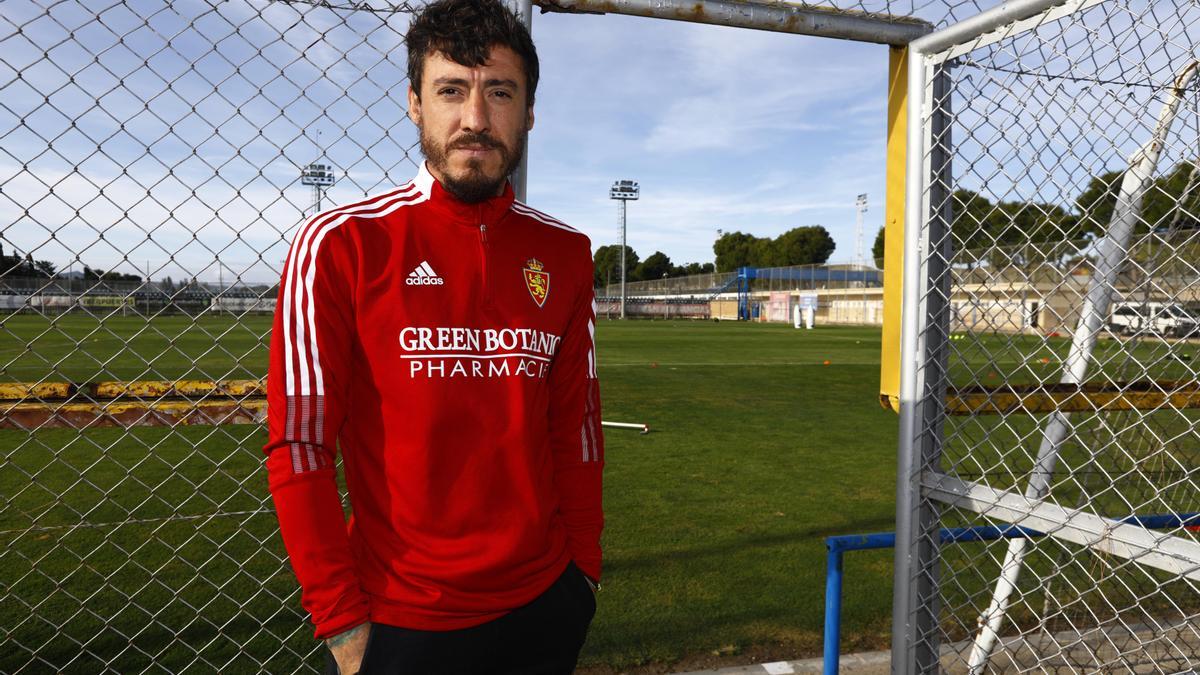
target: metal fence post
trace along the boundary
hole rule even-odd
[[[516,199],[523,202],[527,201],[527,188],[529,144],[525,143],[525,150],[517,167],[509,178]],[[517,15],[532,34],[532,0],[504,0],[511,10]]]
[[[948,333],[946,309],[950,294],[949,245],[949,179],[950,175],[947,83],[943,68],[928,70],[919,52],[909,54],[909,125],[902,351],[910,357],[903,360],[896,502],[897,507],[892,659],[893,674],[935,672],[938,666],[937,620],[939,611],[937,582],[938,518],[934,503],[921,497],[920,483],[921,472],[937,465],[940,453],[942,408],[944,402]]]
[[[840,645],[840,619],[844,553],[840,543],[827,537],[827,567],[825,599],[824,646],[824,675],[836,675],[839,667]]]

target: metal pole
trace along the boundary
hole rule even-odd
[[[715,289],[718,287],[716,274],[718,273],[717,262],[718,255],[716,251],[717,247],[716,242],[719,242],[724,233],[722,228],[717,228],[717,239],[713,248],[714,252],[713,273],[711,287]]]
[[[844,555],[840,546],[827,539],[827,570],[825,600],[823,675],[837,675],[839,669],[840,651],[840,618]]]
[[[867,208],[867,194],[859,194],[856,200],[856,256],[855,263],[859,265],[863,265],[865,260],[863,252],[864,244],[863,222],[864,218],[864,214]]]
[[[620,319],[626,319],[626,199],[619,200],[621,221],[621,265],[620,286],[621,290],[620,313]]]
[[[510,183],[513,189],[515,198],[519,201],[525,202],[527,198],[527,184],[529,147],[526,141],[525,150],[517,167],[510,177]],[[532,0],[504,0],[505,4],[512,10],[532,34]]]
[[[908,129],[903,274],[900,398],[896,496],[896,546],[894,552],[894,582],[892,648],[892,674],[903,675],[912,672],[910,655],[911,647],[910,614],[914,600],[911,592],[914,573],[913,524],[919,486],[916,476],[920,470],[920,463],[915,453],[917,423],[918,375],[921,371],[918,361],[922,355],[920,317],[922,254],[920,231],[923,225],[923,205],[925,177],[923,120],[926,70],[920,55],[910,46],[908,70]]]
[[[933,26],[921,19],[865,12],[842,12],[790,3],[761,0],[535,0],[544,11],[584,13],[611,13],[754,29],[795,34],[812,35],[881,44],[904,45],[931,31]]]
[[[941,472],[941,457],[944,434],[946,394],[949,380],[949,326],[952,286],[950,263],[954,255],[950,227],[953,220],[951,193],[953,178],[951,167],[950,85],[946,67],[938,64],[932,72],[930,110],[929,186],[923,212],[928,214],[929,223],[923,234],[928,246],[924,275],[925,348],[920,410],[923,436],[919,440],[918,455],[922,472]],[[916,602],[913,620],[913,635],[916,641],[911,653],[917,672],[934,673],[940,670],[940,543],[939,532],[940,512],[935,502],[922,496],[918,489],[914,528],[919,574],[914,581]],[[914,478],[920,482],[919,472]]]
[[[950,293],[949,258],[949,181],[947,75],[940,67],[931,72],[920,52],[909,53],[908,138],[905,209],[901,379],[896,512],[897,523],[894,574],[892,673],[905,675],[937,671],[939,651],[936,627],[938,611],[937,565],[939,541],[936,535],[938,515],[932,503],[920,495],[921,472],[937,467],[940,455],[948,333],[946,309]]]
[[[1028,18],[1039,15],[1052,8],[1059,7],[1061,12],[1069,14],[1085,7],[1096,4],[1101,0],[1010,0],[991,9],[909,43],[910,50],[925,55],[935,54],[955,45],[965,43],[997,29]],[[978,48],[973,43],[971,48]]]

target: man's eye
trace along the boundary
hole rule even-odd
[[[459,90],[456,88],[447,87],[439,90],[437,94],[447,96],[452,96],[458,94]]]
[[[499,90],[494,92],[494,95],[504,98],[512,98],[512,94],[510,92]]]

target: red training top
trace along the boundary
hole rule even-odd
[[[285,264],[275,315],[268,384],[269,441],[263,449],[282,536],[319,638],[335,635],[366,620],[420,630],[453,630],[485,623],[533,600],[551,585],[572,559],[594,581],[601,576],[601,483],[604,455],[593,336],[595,319],[590,242],[584,234],[513,199],[512,190],[477,205],[456,201],[423,167],[411,183],[382,195],[320,213],[299,229]],[[346,523],[336,484],[335,455],[340,447],[353,514]]]

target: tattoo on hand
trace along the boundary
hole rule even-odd
[[[367,624],[365,623],[326,639],[325,642],[329,648],[333,648],[341,646],[350,640],[362,630],[366,628]]]

